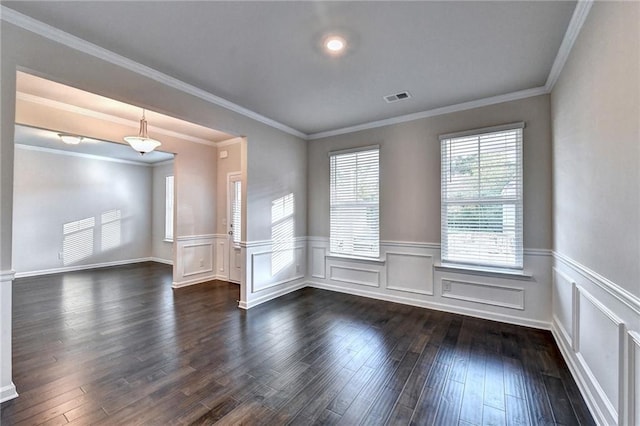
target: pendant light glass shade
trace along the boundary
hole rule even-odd
[[[152,151],[161,145],[161,142],[155,140],[148,137],[147,122],[145,118],[145,113],[143,109],[143,114],[140,123],[140,127],[138,136],[128,136],[123,139],[128,143],[129,143],[131,147],[142,155]]]
[[[76,145],[83,141],[83,137],[75,135],[67,134],[58,134],[58,135],[63,143],[71,145]]]

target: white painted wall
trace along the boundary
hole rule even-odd
[[[551,95],[551,110],[553,137],[554,215],[554,238],[553,333],[596,420],[602,424],[640,424],[640,401],[638,351],[638,333],[640,329],[640,2],[595,2]]]
[[[173,261],[173,242],[165,241],[165,218],[166,196],[166,176],[174,176],[174,165],[172,161],[171,163],[154,166],[152,168],[152,221],[151,244],[151,255],[154,259],[172,263]]]
[[[18,275],[28,275],[50,270],[148,258],[150,254],[151,230],[151,167],[67,155],[62,151],[46,152],[22,145],[16,145],[15,157],[13,235],[13,267]],[[62,225],[88,218],[93,219],[95,225],[81,234],[91,240],[91,246],[86,247],[89,251],[75,262],[70,257],[58,258],[63,251],[65,236]],[[102,215],[112,211],[120,211],[120,219],[103,224]],[[73,238],[71,233],[65,238]]]

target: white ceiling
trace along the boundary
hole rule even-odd
[[[127,145],[87,138],[77,145],[70,145],[63,143],[56,132],[50,130],[42,129],[21,125],[16,125],[14,140],[16,144],[41,149],[48,151],[60,151],[72,155],[78,155],[98,157],[109,160],[115,159],[126,162],[149,165],[174,159],[174,154],[156,151],[141,155]]]
[[[3,5],[124,56],[305,133],[312,134],[544,86],[577,2],[550,1],[472,2],[167,2],[21,2],[3,1]],[[319,46],[322,36],[331,32],[341,33],[349,44],[348,53],[338,58],[327,57]],[[406,101],[388,104],[381,97],[408,90],[412,97]]]

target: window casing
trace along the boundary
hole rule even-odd
[[[441,254],[443,262],[513,269],[523,269],[523,187],[522,164],[522,131],[524,123],[501,126],[441,136]]]
[[[165,181],[165,241],[173,241],[174,236],[173,233],[174,211],[174,176],[166,176]]]
[[[339,255],[379,258],[379,146],[350,150],[330,152],[330,252]]]

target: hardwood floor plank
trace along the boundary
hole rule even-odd
[[[86,271],[17,279],[13,291],[13,351],[14,381],[21,396],[0,405],[1,425],[30,424],[178,425],[203,424],[346,424],[458,424],[462,425],[503,424],[513,425],[559,423],[594,425],[591,416],[549,332],[305,287],[247,311],[237,309],[239,286],[219,281],[173,290],[171,267],[150,262]]]

